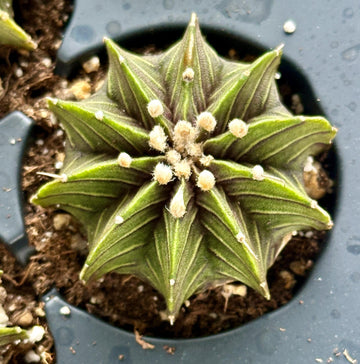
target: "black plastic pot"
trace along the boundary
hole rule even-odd
[[[335,205],[332,209],[335,225],[328,237],[327,245],[303,288],[289,304],[278,310],[239,328],[222,334],[199,339],[187,340],[145,339],[156,346],[154,350],[144,350],[136,343],[133,335],[104,323],[84,312],[68,305],[53,290],[44,297],[49,325],[55,339],[58,364],[85,363],[117,363],[121,354],[125,363],[196,363],[200,361],[208,363],[271,363],[282,364],[327,362],[348,363],[354,358],[360,359],[360,232],[358,222],[360,215],[360,174],[359,170],[360,136],[358,112],[360,99],[360,42],[360,7],[356,0],[338,1],[256,0],[180,1],[171,0],[157,1],[121,1],[83,0],[78,1],[58,56],[58,72],[68,74],[81,59],[102,48],[102,36],[108,35],[128,47],[130,41],[141,37],[151,40],[151,36],[180,35],[193,11],[198,14],[203,31],[211,39],[229,39],[234,48],[241,44],[248,44],[251,50],[272,48],[285,42],[284,54],[287,61],[281,72],[295,72],[294,81],[302,87],[305,110],[322,110],[339,130],[334,156],[337,190]],[[0,122],[1,156],[1,187],[12,188],[19,187],[20,162],[24,144],[6,146],[12,138],[18,138],[18,125],[7,119]],[[4,190],[0,191],[1,219],[0,224],[1,237],[17,251],[17,236],[25,237],[19,211],[19,192]],[[292,35],[283,32],[283,23],[292,18],[296,23],[296,30]],[[17,174],[3,182],[4,171],[9,171],[16,164],[19,169]],[[71,314],[65,317],[58,312],[63,305],[71,307]],[[176,347],[175,356],[166,354],[163,345]],[[337,358],[334,354],[335,349],[342,353],[346,349],[349,356],[342,354]],[[9,152],[12,148],[17,153],[11,161]],[[21,121],[24,117],[16,114],[9,116]],[[21,260],[24,254],[21,247],[17,254]],[[27,128],[25,121],[20,128]],[[5,212],[12,207],[12,214]],[[14,229],[12,234],[5,232],[9,230]]]

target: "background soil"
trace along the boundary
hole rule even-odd
[[[304,280],[325,239],[325,234],[310,232],[293,237],[268,274],[272,299],[268,301],[249,288],[245,296],[233,294],[221,287],[208,290],[191,298],[182,309],[173,327],[163,320],[164,300],[152,287],[136,278],[112,273],[85,286],[79,281],[78,275],[86,255],[86,239],[77,223],[60,211],[33,206],[26,202],[26,224],[30,243],[37,250],[25,268],[20,267],[0,243],[0,268],[4,270],[3,285],[7,291],[6,309],[15,302],[16,306],[10,317],[15,325],[17,313],[29,310],[32,316],[31,325],[37,323],[46,324],[41,312],[40,296],[55,286],[70,303],[81,307],[111,323],[130,331],[138,330],[142,334],[164,337],[189,337],[210,335],[238,326],[287,303]],[[21,0],[15,5],[18,21],[40,46],[32,53],[19,52],[6,48],[0,50],[0,75],[3,89],[0,93],[0,118],[15,110],[22,111],[36,122],[33,142],[24,161],[23,178],[23,188],[26,201],[47,178],[36,173],[43,172],[56,173],[55,163],[62,161],[64,134],[47,109],[44,97],[75,98],[70,88],[81,79],[94,91],[104,75],[104,66],[97,72],[87,74],[81,69],[76,79],[66,80],[54,74],[56,53],[61,41],[61,33],[72,9],[71,2],[62,0],[41,1],[37,0]],[[51,337],[47,334],[36,350],[46,353],[47,363],[53,363],[54,351]],[[15,363],[22,363],[24,350],[18,347],[8,346],[4,352]],[[289,88],[284,86],[283,91],[289,96]],[[235,56],[232,50],[229,56]]]

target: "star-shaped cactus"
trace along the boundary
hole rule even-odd
[[[65,129],[67,136],[65,165],[60,174],[40,189],[31,201],[44,206],[55,205],[71,213],[83,223],[87,230],[90,251],[81,273],[81,279],[98,278],[110,271],[133,274],[149,282],[165,297],[169,321],[173,322],[183,302],[194,293],[211,285],[231,281],[242,281],[269,299],[270,295],[266,277],[267,271],[296,230],[317,229],[331,229],[332,223],[329,214],[305,193],[303,171],[307,158],[318,154],[330,144],[337,131],[322,117],[293,116],[280,102],[275,79],[282,52],[281,46],[265,54],[251,64],[229,61],[218,56],[202,37],[197,17],[193,14],[182,40],[160,55],[140,56],[125,51],[109,39],[105,39],[110,65],[104,88],[88,99],[80,102],[49,100],[49,105]]]

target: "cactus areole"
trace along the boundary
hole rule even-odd
[[[54,205],[74,215],[86,227],[89,243],[89,253],[80,274],[82,280],[96,279],[111,271],[135,275],[147,281],[163,295],[166,301],[169,322],[173,323],[183,302],[192,295],[212,285],[239,280],[270,299],[270,293],[266,278],[267,271],[296,230],[330,229],[333,224],[329,215],[305,191],[303,172],[306,161],[328,148],[337,131],[324,117],[293,116],[280,102],[275,77],[282,53],[282,46],[266,53],[251,64],[222,59],[205,41],[200,31],[197,16],[193,13],[182,40],[160,55],[142,56],[127,52],[109,39],[105,39],[109,60],[109,69],[104,87],[90,98],[80,102],[49,99],[49,106],[65,129],[67,137],[64,167],[59,175],[51,175],[55,180],[43,185],[31,201],[44,207]]]

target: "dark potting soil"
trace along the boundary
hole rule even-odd
[[[85,286],[78,280],[79,273],[86,256],[86,238],[80,226],[68,215],[55,209],[46,209],[28,204],[30,196],[48,179],[36,172],[56,173],[55,163],[63,161],[63,150],[64,134],[57,123],[53,121],[46,107],[45,97],[74,98],[71,86],[80,84],[83,92],[94,92],[106,72],[102,65],[99,71],[86,74],[82,69],[75,80],[67,80],[54,74],[56,52],[60,44],[61,32],[71,11],[71,2],[60,0],[43,1],[35,0],[21,0],[17,4],[18,21],[40,46],[33,52],[19,52],[5,48],[0,51],[0,74],[3,89],[0,93],[0,118],[14,110],[21,110],[36,122],[34,141],[28,150],[23,169],[23,187],[26,204],[25,209],[25,220],[30,243],[37,250],[25,268],[19,267],[4,247],[0,244],[0,268],[4,270],[3,285],[8,293],[6,310],[12,302],[17,305],[10,316],[11,321],[16,312],[29,308],[33,317],[31,324],[39,323],[44,324],[44,319],[41,315],[40,296],[55,286],[68,301],[113,324],[127,330],[150,336],[185,338],[212,335],[238,326],[277,308],[288,302],[306,278],[325,240],[325,232],[313,232],[301,233],[293,237],[268,273],[271,297],[268,301],[248,287],[247,292],[238,284],[210,289],[192,297],[185,303],[173,327],[163,317],[165,303],[160,294],[149,285],[132,276],[111,273]],[[289,96],[297,93],[286,85],[282,87],[283,96],[289,100],[288,106],[301,113],[301,100]],[[50,364],[53,352],[51,338],[47,334],[41,344]],[[18,355],[16,348],[6,352],[12,354],[16,364]],[[322,184],[327,188],[330,181],[322,174]],[[236,57],[236,51],[230,50],[229,57]],[[16,300],[10,295],[16,295]]]

